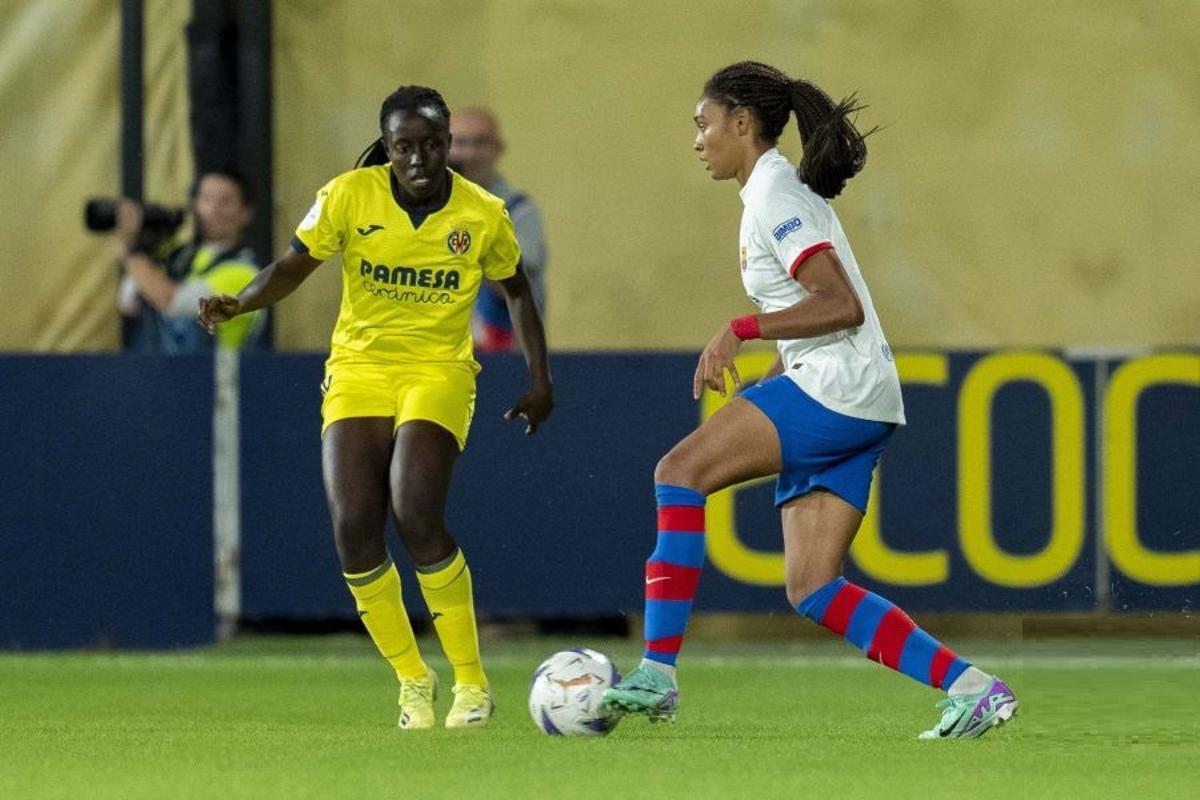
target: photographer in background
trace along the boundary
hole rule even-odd
[[[123,246],[121,261],[124,273],[117,304],[123,317],[138,317],[142,323],[133,348],[168,354],[205,353],[215,344],[221,348],[242,349],[254,343],[263,325],[263,315],[258,313],[238,318],[222,326],[215,337],[209,337],[195,322],[200,297],[216,294],[236,295],[259,271],[252,251],[243,246],[243,235],[255,212],[245,181],[236,171],[211,170],[198,177],[192,199],[195,228],[194,240],[177,247],[164,246],[158,230],[143,224],[145,213],[142,205],[124,198],[116,207],[116,232]]]

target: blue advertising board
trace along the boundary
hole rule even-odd
[[[896,434],[877,471],[867,514],[846,565],[847,575],[914,611],[1196,610],[1200,578],[1200,353],[1167,352],[1122,359],[1076,359],[1047,351],[913,352],[896,354],[910,423]],[[211,358],[5,356],[0,359],[0,589],[0,648],[194,645],[214,638],[214,372]],[[655,543],[652,473],[659,458],[724,402],[714,395],[691,400],[692,354],[555,354],[556,413],[533,437],[501,416],[526,387],[519,356],[485,356],[474,425],[452,485],[447,521],[472,565],[481,615],[565,617],[641,611],[643,562]],[[337,563],[320,474],[319,355],[244,355],[240,365],[240,607],[243,618],[354,618],[353,605]],[[696,603],[700,610],[785,611],[780,520],[768,478],[718,493],[707,503],[707,563]],[[397,537],[389,538],[415,616],[425,609]],[[771,364],[770,352],[743,354],[739,372],[751,380]]]
[[[0,535],[0,648],[115,647],[165,648],[211,643],[215,630],[213,565],[212,470],[211,441],[213,407],[212,360],[202,357],[157,358],[126,356],[0,356]]]
[[[879,468],[868,513],[847,565],[847,574],[914,610],[977,611],[1069,611],[1191,608],[1200,582],[1200,494],[1192,489],[1200,458],[1200,355],[1164,353],[1119,363],[1069,359],[1049,351],[988,353],[909,352],[897,354],[910,424],[896,435]],[[524,367],[518,356],[483,358],[477,413],[468,447],[457,467],[448,510],[449,527],[470,558],[481,612],[496,615],[572,616],[637,611],[641,606],[641,571],[654,539],[653,471],[656,461],[721,403],[712,394],[698,405],[689,397],[694,360],[691,355],[556,355],[553,364],[557,392],[555,416],[532,438],[500,416],[524,388]],[[250,616],[348,616],[353,609],[335,558],[319,472],[319,392],[321,359],[309,356],[257,357],[243,361],[243,611]],[[696,602],[701,610],[785,611],[780,524],[767,480],[715,494],[708,503],[708,565]],[[762,352],[743,355],[741,373],[749,378],[766,370],[773,356]],[[414,609],[424,608],[411,578],[404,589]],[[390,538],[394,557],[405,563],[397,538]]]

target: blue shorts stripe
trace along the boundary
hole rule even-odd
[[[839,577],[815,591],[803,600],[796,608],[797,612],[820,624],[829,605],[836,594],[847,582],[844,577]]]
[[[705,559],[705,535],[696,533],[684,533],[664,531],[658,533],[656,548],[647,561],[652,562],[662,562],[681,566],[697,568],[702,567]]]
[[[645,606],[645,638],[650,641],[673,636],[678,636],[684,634],[692,604],[692,600],[647,600]]]
[[[947,670],[942,683],[942,689],[946,691],[971,664],[960,657],[956,657]]]
[[[866,652],[873,640],[883,616],[892,608],[893,604],[876,594],[869,592],[862,597],[852,615],[844,637],[861,650]]]
[[[932,685],[931,670],[934,656],[941,645],[922,629],[916,628],[908,637],[902,650],[899,665],[899,671],[912,678],[927,685]]]
[[[704,495],[690,488],[674,486],[666,484],[655,484],[657,506],[677,506],[704,507],[706,499]]]

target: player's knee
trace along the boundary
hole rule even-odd
[[[395,521],[401,538],[411,554],[415,556],[439,542],[447,536],[443,519],[435,510],[418,507],[404,507],[395,509]]]
[[[786,591],[787,601],[790,607],[795,608],[803,602],[816,589],[811,589],[807,584],[787,582]]]
[[[370,536],[363,528],[335,529],[335,539],[339,560],[344,571],[348,573],[362,573],[373,569],[383,563],[387,557],[387,551],[381,535]]]
[[[331,508],[331,520],[338,540],[351,542],[371,538],[373,534],[380,534],[379,513],[377,509],[368,508],[360,504],[339,504]]]
[[[368,572],[375,569],[386,561],[389,556],[383,542],[349,541],[338,540],[337,545],[338,556],[343,572],[350,574],[359,574]]]
[[[386,557],[386,549],[383,542],[383,533],[379,510],[356,504],[339,504],[331,507],[331,515],[338,554],[344,570],[348,572],[361,572],[378,566]]]
[[[693,487],[696,481],[695,470],[687,457],[680,453],[677,449],[673,449],[660,459],[655,468],[654,477],[655,483],[679,486]]]
[[[785,589],[788,603],[793,609],[800,604],[815,592],[837,577],[836,573],[831,575],[825,570],[809,570],[797,575],[787,575],[785,583]]]
[[[423,567],[436,564],[443,561],[453,554],[456,544],[452,537],[443,529],[434,529],[414,530],[410,528],[407,532],[401,532],[401,540],[410,559],[419,567]]]

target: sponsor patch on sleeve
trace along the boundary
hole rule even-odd
[[[310,230],[314,228],[319,220],[326,193],[322,192],[317,198],[307,214],[298,227],[301,230]]]
[[[772,232],[773,238],[777,241],[781,241],[791,233],[801,228],[803,223],[799,217],[793,217],[774,227]]]

